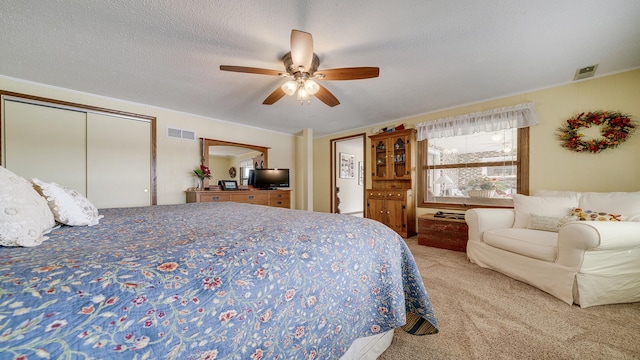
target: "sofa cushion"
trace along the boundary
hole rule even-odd
[[[578,197],[576,194],[568,196],[528,196],[520,194],[514,194],[513,199],[515,214],[515,220],[512,228],[526,228],[530,221],[530,214],[535,214],[561,218],[570,215],[573,208],[578,207]]]
[[[491,246],[514,253],[528,257],[549,262],[555,262],[557,255],[557,244],[558,234],[554,232],[514,228],[509,228],[505,229],[489,230],[482,233],[482,241]]]
[[[614,214],[621,214],[627,221],[640,221],[640,192],[586,192],[581,195],[578,208],[589,209],[594,211],[603,212]]]

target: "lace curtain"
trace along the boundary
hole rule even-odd
[[[253,169],[253,164],[254,166],[252,159],[245,159],[238,162],[238,167],[244,168]]]
[[[533,102],[506,107],[494,109],[482,112],[478,112],[457,116],[438,119],[417,124],[417,141],[428,139],[467,135],[480,132],[490,132],[513,128],[519,128],[532,126],[538,123]]]

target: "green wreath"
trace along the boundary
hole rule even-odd
[[[570,150],[577,152],[587,152],[597,153],[609,148],[614,148],[626,141],[635,130],[636,126],[629,115],[625,115],[618,112],[609,112],[598,111],[594,112],[582,113],[566,121],[566,125],[557,130],[557,138],[562,141],[562,146]],[[583,140],[583,134],[579,133],[580,128],[589,128],[594,125],[601,127],[600,132],[603,138]]]

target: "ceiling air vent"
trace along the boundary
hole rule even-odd
[[[167,137],[172,138],[182,139],[189,140],[194,140],[196,139],[195,132],[190,130],[186,130],[174,128],[167,127]]]
[[[581,80],[587,78],[593,77],[595,73],[598,66],[598,64],[590,66],[589,66],[576,70],[575,77],[574,75],[574,80]]]

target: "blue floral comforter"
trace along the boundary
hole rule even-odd
[[[10,359],[44,358],[61,359],[337,359],[347,350],[353,340],[403,326],[411,333],[422,334],[437,333],[437,323],[428,297],[412,256],[402,238],[380,223],[350,216],[309,212],[235,203],[200,203],[100,210],[104,216],[99,225],[88,227],[61,227],[53,231],[42,245],[34,248],[0,248],[0,357]]]

